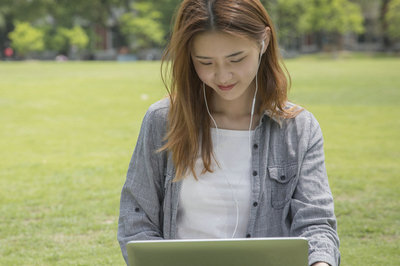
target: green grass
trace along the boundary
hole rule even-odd
[[[97,63],[73,62],[65,63],[43,62],[8,63],[2,62],[0,69],[0,265],[123,265],[116,235],[120,192],[143,116],[148,106],[165,95],[159,72],[159,62],[117,63]],[[321,124],[325,140],[326,161],[330,183],[335,199],[342,253],[342,265],[398,265],[400,261],[400,205],[399,201],[400,143],[400,59],[363,57],[339,59],[307,57],[286,61],[292,76],[291,100],[312,111]]]

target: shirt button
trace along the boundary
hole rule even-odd
[[[257,171],[253,171],[252,175],[255,176],[257,176],[258,172],[257,174]]]
[[[254,202],[253,205],[255,207],[259,206],[258,205],[258,202]]]
[[[135,212],[139,212],[141,210],[139,208],[135,208]]]
[[[247,233],[246,238],[250,238],[251,236],[252,235],[248,234]]]
[[[283,175],[281,177],[280,175],[280,180],[283,181],[287,178],[285,177],[287,176]]]
[[[258,149],[258,144],[254,144],[253,147],[254,149]]]

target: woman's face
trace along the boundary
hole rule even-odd
[[[207,32],[196,35],[193,41],[192,54],[191,54],[195,69],[202,82],[203,82],[214,90],[214,103],[232,103],[238,101],[251,101],[254,94],[254,82],[256,74],[258,70],[259,58],[261,50],[261,45],[252,40],[235,36],[220,32]]]

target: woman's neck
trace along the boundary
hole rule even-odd
[[[213,91],[211,99],[211,106],[213,112],[225,114],[225,115],[234,117],[235,116],[241,116],[246,115],[251,113],[252,101],[254,96],[255,88],[250,87],[243,94],[235,99],[231,100],[227,100],[222,97]]]
[[[230,101],[223,100],[217,96],[213,95],[212,108],[211,112],[213,117],[216,121],[218,128],[224,129],[241,130],[248,130],[250,125],[252,104],[254,92],[252,94],[248,94],[243,97]],[[260,102],[256,101],[255,112],[253,116],[252,129],[253,129],[257,126],[260,116],[256,111],[257,110]]]

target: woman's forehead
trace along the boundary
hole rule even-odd
[[[197,34],[193,39],[192,48],[192,54],[196,56],[203,57],[226,56],[230,56],[241,51],[246,51],[257,47],[256,41],[240,36],[230,34],[222,32],[211,31]]]

